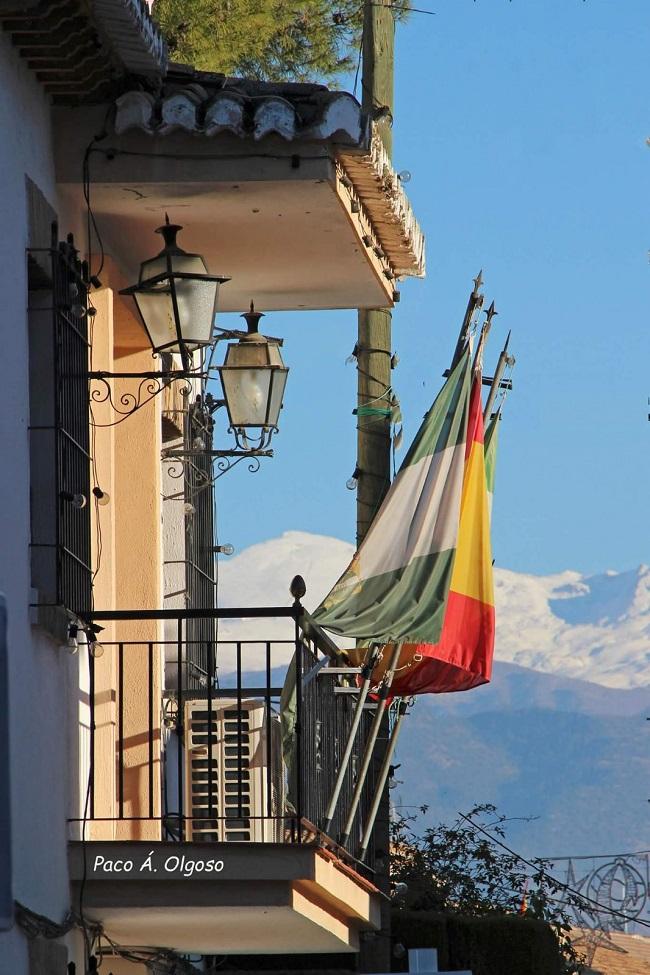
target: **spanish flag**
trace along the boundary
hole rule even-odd
[[[451,581],[440,640],[436,643],[404,644],[391,689],[391,695],[399,696],[467,690],[490,681],[494,646],[495,620],[489,510],[481,394],[481,372],[475,370],[471,391],[457,543]],[[494,467],[493,458],[488,456],[492,484]],[[383,662],[390,658],[390,648],[385,649]],[[495,447],[496,441],[491,437],[490,446]],[[380,673],[376,670],[373,676],[379,680]]]

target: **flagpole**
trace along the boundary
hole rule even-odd
[[[344,753],[340,763],[333,792],[324,817],[321,824],[321,829],[323,833],[327,834],[334,816],[354,745],[355,739],[362,715],[364,707],[370,688],[372,675],[378,656],[377,648],[370,650],[361,672],[363,681],[357,701]]]
[[[403,718],[407,710],[407,703],[400,700],[398,707],[398,715],[389,740],[382,764],[375,792],[371,809],[367,818],[358,855],[360,861],[364,861],[385,785],[388,777],[392,760],[401,728]]]
[[[482,270],[480,270],[477,276],[474,280],[474,287],[469,297],[468,303],[459,335],[449,371],[446,375],[452,372],[455,367],[460,360],[467,344],[472,326],[475,319],[476,315],[483,305],[484,297],[479,291],[483,283]]]
[[[486,319],[482,327],[473,362],[473,372],[479,367],[482,372],[483,361],[483,357],[485,346],[492,324],[492,320],[498,313],[495,308],[494,300],[486,311]]]
[[[385,674],[384,681],[379,692],[379,698],[370,732],[364,753],[362,764],[353,794],[345,825],[338,839],[339,844],[345,848],[348,841],[367,775],[373,755],[375,745],[386,708],[388,695],[398,661],[401,648],[401,644],[397,643],[394,648],[390,662]]]
[[[511,334],[509,330],[504,347],[500,354],[488,397],[486,403],[484,413],[484,422],[487,422],[490,416],[493,405],[500,387],[502,377],[511,357],[508,356],[508,347]]]

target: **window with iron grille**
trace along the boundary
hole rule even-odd
[[[90,454],[88,372],[88,306],[86,272],[78,257],[71,234],[65,242],[58,243],[54,224],[50,248],[34,248],[28,252],[28,310],[30,377],[30,481],[32,586],[38,591],[38,604],[61,606],[75,614],[90,611],[92,587],[90,514]]]

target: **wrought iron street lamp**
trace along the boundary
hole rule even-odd
[[[138,283],[119,292],[133,298],[154,352],[180,354],[183,368],[173,368],[173,362],[160,370],[128,373],[90,372],[87,377],[99,384],[90,390],[91,404],[109,402],[118,418],[107,425],[120,423],[149,402],[173,382],[183,382],[182,393],[188,397],[194,392],[194,383],[199,381],[201,390],[195,404],[206,417],[206,422],[219,407],[226,407],[235,444],[234,449],[210,450],[196,438],[181,448],[164,448],[163,459],[186,461],[197,455],[225,459],[220,469],[224,473],[233,463],[228,458],[272,456],[269,446],[276,431],[288,372],[280,353],[281,339],[264,336],[259,331],[259,321],[264,316],[252,307],[245,315],[248,331],[215,329],[215,318],[219,287],[230,278],[208,274],[205,262],[200,255],[186,252],[178,246],[177,236],[182,227],[170,223],[166,215],[166,223],[157,230],[163,237],[165,245],[159,254],[141,264]],[[224,365],[215,368],[221,375],[224,399],[216,399],[205,389],[212,369],[210,356],[193,365],[191,355],[196,350],[215,346],[216,341],[229,340]],[[113,381],[137,380],[134,390],[114,395]]]
[[[250,311],[242,316],[247,322],[247,333],[239,333],[239,341],[229,343],[224,363],[219,369],[231,429],[240,445],[242,441],[247,445],[252,434],[260,448],[269,446],[273,432],[277,431],[287,377],[289,369],[284,365],[280,351],[281,340],[271,338],[259,333],[259,323],[264,314],[256,311],[251,301]]]
[[[210,345],[214,340],[214,324],[220,285],[230,279],[223,276],[209,275],[204,259],[200,255],[186,252],[178,246],[176,239],[181,226],[170,223],[166,214],[165,224],[156,230],[163,236],[165,246],[159,254],[141,264],[138,283],[119,292],[133,297],[154,352],[170,352],[180,354],[185,372],[191,369],[190,353],[201,347]]]

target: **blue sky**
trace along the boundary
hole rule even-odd
[[[405,281],[393,321],[393,344],[401,360],[392,378],[404,412],[406,445],[435,395],[452,351],[474,274],[483,267],[487,304],[494,297],[498,312],[486,358],[486,372],[491,371],[508,328],[512,330],[511,350],[518,360],[501,430],[494,513],[494,553],[499,566],[527,572],[622,570],[650,560],[648,524],[650,453],[648,339],[648,168],[650,18],[646,0],[421,0],[415,5],[436,11],[434,17],[415,14],[397,31],[394,166],[413,173],[407,191],[427,238],[427,278]],[[355,465],[356,371],[344,362],[356,342],[355,312],[272,314],[263,322],[270,334],[285,336],[284,357],[291,368],[274,458],[252,475],[242,465],[216,482],[220,540],[240,548],[294,529],[354,539],[355,495],[344,486]],[[228,440],[221,416],[217,428],[220,445]]]

